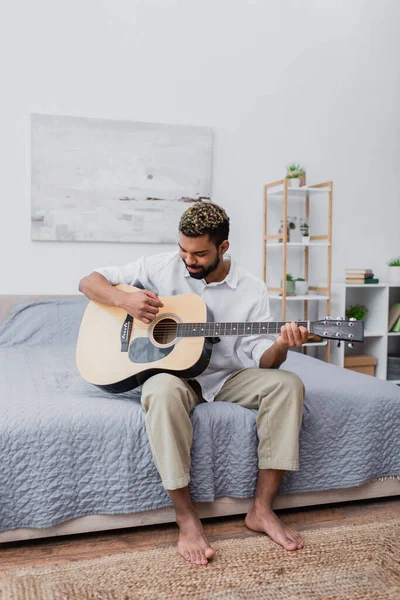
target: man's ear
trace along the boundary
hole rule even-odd
[[[226,240],[222,242],[219,248],[219,253],[223,255],[224,254],[226,253],[229,248],[229,242],[230,241]]]

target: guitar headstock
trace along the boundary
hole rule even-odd
[[[335,318],[327,317],[324,319],[310,323],[310,332],[324,339],[333,339],[338,341],[355,342],[364,342],[364,322],[355,320],[356,319],[345,320],[341,317]]]

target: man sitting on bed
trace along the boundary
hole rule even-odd
[[[259,439],[258,454],[259,473],[255,496],[245,520],[247,528],[268,534],[274,541],[290,552],[304,547],[298,532],[284,525],[272,510],[272,504],[285,470],[294,471],[299,469],[298,441],[303,409],[304,385],[297,375],[278,368],[286,359],[289,347],[299,347],[308,340],[307,330],[292,322],[282,326],[280,336],[264,336],[222,337],[220,342],[214,345],[210,364],[201,375],[189,381],[164,373],[150,377],[142,387],[141,403],[146,413],[146,427],[155,464],[160,474],[164,488],[168,491],[173,503],[179,528],[178,549],[184,560],[204,566],[215,553],[206,537],[189,495],[190,454],[192,442],[192,426],[189,415],[198,403],[205,401],[233,402],[250,409],[258,409],[257,430]],[[155,318],[162,304],[158,297],[194,293],[201,296],[213,314],[214,321],[271,321],[268,293],[265,283],[247,272],[225,255],[229,247],[229,219],[223,209],[215,204],[197,202],[182,215],[179,227],[179,251],[141,258],[124,266],[99,269],[81,280],[79,288],[89,299],[121,308],[147,325]],[[144,291],[127,293],[112,286],[123,283],[139,287]]]

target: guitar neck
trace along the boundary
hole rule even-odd
[[[279,321],[275,322],[228,322],[218,323],[214,322],[198,323],[179,323],[177,327],[177,337],[207,337],[240,336],[267,334],[280,334],[282,325],[283,326],[287,323],[284,321]],[[303,326],[309,329],[310,321],[296,321],[299,326]]]

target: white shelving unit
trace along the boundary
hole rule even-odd
[[[332,222],[332,209],[333,187],[332,182],[326,182],[313,186],[291,187],[286,179],[264,185],[264,245],[263,268],[264,280],[268,286],[270,298],[275,306],[273,310],[274,314],[280,312],[282,321],[295,319],[310,320],[312,311],[316,320],[330,314],[331,290]],[[285,226],[282,234],[276,234],[276,220],[282,219],[284,224],[286,224],[290,208],[298,217],[300,211],[308,223],[318,205],[326,207],[326,217],[314,227],[319,233],[311,232],[308,245],[298,241],[290,241]],[[297,263],[296,272],[309,283],[309,294],[303,295],[288,296],[286,292],[286,276],[292,260]],[[325,250],[326,263],[322,270],[325,281],[310,284],[310,273],[309,267],[320,253],[317,248]],[[319,343],[312,342],[304,346],[324,346],[325,360],[330,361],[330,343],[325,340]],[[279,311],[275,310],[279,305]]]
[[[375,284],[358,284],[332,283],[331,315],[334,317],[338,315],[344,315],[347,308],[356,304],[364,304],[368,310],[364,325],[364,342],[356,344],[356,348],[352,349],[343,343],[339,349],[335,344],[331,343],[331,362],[343,368],[345,356],[356,354],[367,354],[375,356],[377,360],[376,371],[376,377],[387,380],[387,355],[393,355],[400,356],[400,333],[388,332],[388,319],[389,309],[392,304],[400,303],[400,285],[394,285],[385,283]],[[395,384],[400,385],[400,380],[388,380]]]

